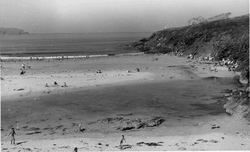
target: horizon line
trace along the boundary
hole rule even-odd
[[[38,33],[30,33],[29,31],[29,34],[98,34],[113,33],[153,33],[153,31],[140,31],[136,32],[68,32],[62,33],[60,32],[56,33],[58,32],[52,33],[46,32],[42,33],[44,32]]]

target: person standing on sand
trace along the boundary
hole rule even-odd
[[[77,126],[79,126],[79,132],[81,132],[83,130],[81,129],[82,123],[81,123]]]
[[[19,69],[21,70],[20,75],[22,75],[26,72],[22,69]]]
[[[8,136],[12,135],[11,136],[11,146],[13,142],[14,146],[15,144],[15,133],[16,135],[14,128],[12,128],[12,130],[9,134]]]
[[[78,148],[76,146],[73,151],[73,152],[77,152],[78,150]]]
[[[31,64],[30,66],[28,62],[27,64],[27,69],[31,69]]]
[[[22,68],[25,69],[25,64],[22,64]]]
[[[126,142],[124,135],[122,135],[122,138],[120,142],[120,146],[122,146],[123,143]]]
[[[65,81],[64,83],[64,87],[67,87],[67,85]]]

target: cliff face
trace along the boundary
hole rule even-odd
[[[177,52],[181,52],[185,55],[192,54],[196,56],[207,56],[211,55],[217,60],[225,59],[229,59],[233,61],[238,61],[240,65],[239,65],[237,70],[244,70],[249,64],[249,15],[238,17],[230,19],[223,20],[204,23],[182,27],[163,30],[152,34],[149,38],[145,38],[135,43],[130,47],[134,47],[146,53],[162,53]]]
[[[192,25],[183,27],[167,29],[153,33],[149,38],[145,38],[128,46],[130,48],[136,48],[146,53],[170,53],[187,55],[192,54],[195,58],[199,57],[203,57],[212,56],[215,60],[219,60],[226,59],[238,64],[237,68],[235,70],[241,72],[240,80],[245,82],[245,84],[249,85],[249,15],[245,15],[238,17],[228,19]],[[247,93],[245,85],[245,90],[243,89],[242,93],[235,94],[225,106],[225,107],[229,113],[243,117],[250,121],[250,109],[249,96],[249,90]]]
[[[24,31],[20,29],[14,28],[6,28],[0,27],[0,34],[13,35],[25,34],[29,34],[29,33]]]

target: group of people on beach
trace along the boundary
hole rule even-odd
[[[25,66],[25,63],[22,64],[22,69],[31,69],[31,66],[28,62]]]
[[[138,72],[140,72],[140,69],[138,68],[134,69]],[[128,74],[129,73],[133,72],[131,70],[127,70]]]
[[[184,55],[182,51],[173,51],[166,54],[170,56],[175,56],[180,57]]]
[[[65,81],[64,84],[60,87],[68,87]],[[49,87],[48,82],[47,84],[46,82],[45,87]],[[59,84],[55,81],[54,84],[56,86]]]
[[[31,66],[28,62],[25,66],[24,62],[21,66],[21,67],[20,71],[21,69],[20,75],[22,75],[26,73],[25,69],[31,69]]]
[[[235,72],[235,71],[238,66],[238,62],[230,61],[232,60],[226,59],[225,61],[224,57],[222,60],[214,63],[214,66],[209,68],[211,72],[212,71],[218,72],[217,71],[217,67],[220,66],[222,67],[225,66],[227,67],[228,71],[231,71]]]
[[[222,58],[224,59],[215,62],[213,67],[208,68],[210,69],[208,70],[217,72],[217,68],[215,67],[222,66],[226,66],[228,69],[228,71],[233,71],[234,73],[236,69],[239,65],[238,62],[228,59]],[[209,55],[210,56],[202,56],[198,58],[199,64],[200,62],[201,61],[215,61],[215,58],[213,56]],[[191,54],[187,56],[187,59],[195,59],[193,54]]]

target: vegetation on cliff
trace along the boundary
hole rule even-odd
[[[225,107],[230,114],[236,114],[249,120],[250,120],[250,114],[249,89],[250,88],[246,89],[249,84],[249,14],[242,16],[233,18],[210,22],[206,22],[198,24],[175,28],[167,29],[153,33],[149,38],[145,38],[128,46],[131,48],[135,48],[146,53],[168,53],[172,52],[175,54],[180,54],[187,55],[191,54],[195,57],[203,57],[212,56],[215,60],[219,60],[226,59],[238,64],[237,68],[235,70],[241,72],[240,80],[247,80],[244,82],[247,82],[242,92],[234,95],[225,106]]]
[[[26,32],[23,30],[15,28],[6,28],[0,27],[0,34],[13,35],[25,34],[29,34],[30,33]]]
[[[162,53],[177,52],[181,52],[185,55],[191,54],[196,56],[213,56],[216,60],[220,60],[224,58],[232,61],[236,61],[240,64],[236,70],[240,71],[244,71],[249,65],[249,15],[246,15],[229,19],[203,23],[199,24],[182,27],[167,29],[154,33],[148,38],[141,39],[140,41],[132,44],[131,47],[134,47],[146,53]]]
[[[138,42],[133,43],[130,47],[136,48],[146,53],[166,53],[173,52],[177,53],[180,52],[186,55],[191,54],[196,57],[203,56],[211,56],[215,58],[215,60],[229,59],[231,61],[237,62],[239,66],[235,69],[242,72],[242,77],[249,80],[249,15],[245,15],[240,17],[210,22],[206,22],[194,25],[187,26],[162,30],[152,34],[149,38],[142,39]]]

